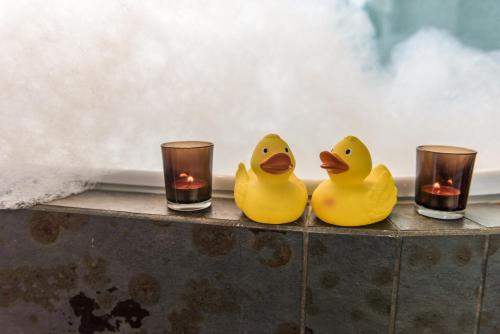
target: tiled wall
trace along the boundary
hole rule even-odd
[[[405,208],[398,208],[390,221],[360,229],[349,229],[327,226],[311,216],[289,226],[266,226],[254,224],[240,217],[238,222],[213,218],[218,212],[213,212],[204,219],[151,219],[29,210],[0,212],[0,332],[8,334],[25,333],[212,333],[313,334],[348,333],[459,333],[500,333],[500,257],[497,252],[500,234],[486,233],[482,227],[466,219],[452,229],[445,224],[432,228],[434,221],[417,217]],[[409,229],[407,219],[421,222]]]

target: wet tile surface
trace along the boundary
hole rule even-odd
[[[466,217],[475,222],[483,226],[488,227],[500,227],[500,204],[474,204],[468,206],[466,212]]]
[[[104,211],[129,213],[172,217],[174,216],[195,218],[216,219],[234,221],[239,221],[242,214],[231,199],[215,199],[211,208],[198,212],[184,213],[167,209],[165,195],[161,194],[150,194],[92,190],[84,193],[53,201],[46,204],[49,206],[72,208],[79,208],[87,210],[100,210]]]
[[[395,266],[397,254],[397,239],[390,237],[337,235],[309,233],[309,252],[306,307],[306,326],[315,334],[344,333],[388,333],[390,326],[390,312]]]
[[[402,246],[399,290],[398,295],[396,325],[396,333],[474,333],[479,288],[481,283],[482,261],[486,236],[443,236],[433,237],[404,237]]]
[[[103,331],[125,333],[209,333],[272,333],[281,328],[292,328],[299,326],[301,265],[302,261],[302,234],[294,232],[262,231],[229,226],[159,222],[111,217],[91,217],[73,214],[36,211],[19,211],[15,212],[0,212],[0,245],[2,249],[0,260],[0,321],[8,333],[98,333]]]
[[[413,205],[407,204],[409,205],[397,205],[388,219],[404,234],[406,232],[413,232],[416,234],[439,234],[447,231],[456,233],[471,234],[475,233],[484,228],[474,222],[467,219],[451,220],[441,220],[424,217],[416,212]]]
[[[234,226],[232,225],[244,226],[250,228],[258,228],[273,230],[302,230],[308,210],[307,209],[299,220],[290,224],[274,225],[256,223],[248,219],[236,206],[233,199],[223,198],[213,198],[211,207],[202,211],[194,212],[183,212],[168,210],[166,204],[165,196],[161,194],[154,194],[132,193],[108,191],[99,191],[95,190],[51,202],[44,205],[40,205],[35,209],[44,210],[68,210],[72,212],[87,214],[101,214],[133,218],[160,220],[170,222],[192,222]]]
[[[500,235],[491,235],[489,242],[488,258],[486,272],[483,297],[482,310],[480,321],[479,333],[490,334],[500,333]]]

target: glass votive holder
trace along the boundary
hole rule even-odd
[[[213,143],[201,141],[178,141],[165,143],[161,145],[163,161],[164,178],[166,192],[167,206],[169,209],[182,211],[195,211],[204,209],[210,207],[211,203],[212,185],[212,179]]]
[[[472,178],[475,159],[477,152],[471,149],[449,146],[425,145],[417,147],[416,163],[415,199],[417,212],[425,216],[440,219],[450,220],[451,219],[461,219],[464,215],[467,203],[469,190]]]

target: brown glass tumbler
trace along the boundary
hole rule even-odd
[[[184,211],[195,211],[207,208],[211,205],[212,179],[213,143],[201,141],[179,141],[165,143],[161,145],[163,162],[165,187],[166,191],[167,205],[169,209]]]
[[[467,203],[469,190],[472,178],[475,159],[477,152],[473,150],[465,148],[449,146],[425,145],[417,147],[417,158],[415,189],[415,199],[417,212],[425,216],[441,219],[458,219],[463,217]]]

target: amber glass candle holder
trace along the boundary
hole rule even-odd
[[[449,146],[440,146],[427,145],[417,147],[417,158],[415,192],[416,211],[425,216],[441,219],[461,219],[464,215],[467,203],[469,190],[473,173],[476,151],[464,148]]]
[[[212,179],[213,144],[209,142],[197,141],[178,141],[165,143],[161,145],[163,161],[164,175],[166,193],[167,205],[169,209],[183,211],[195,211],[207,208],[211,206]]]

